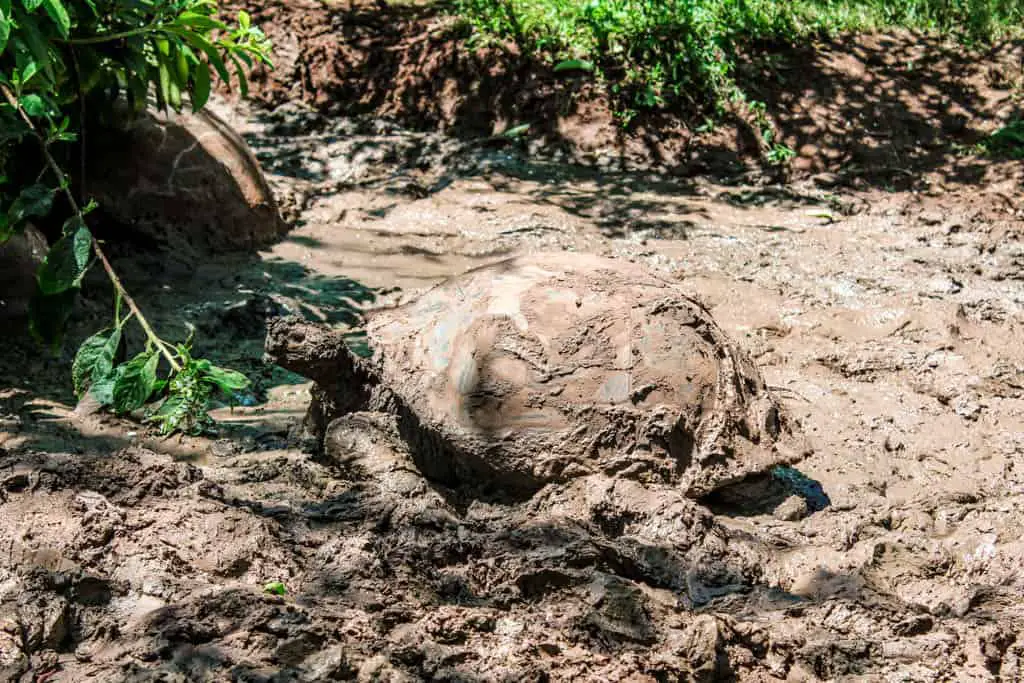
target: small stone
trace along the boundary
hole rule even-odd
[[[896,452],[905,450],[905,445],[901,440],[895,439],[890,435],[886,435],[883,445],[886,452]]]
[[[824,188],[832,188],[839,184],[840,180],[836,174],[826,172],[817,174],[812,177],[813,182],[819,187]]]
[[[590,599],[593,609],[588,618],[589,625],[595,627],[608,636],[640,643],[652,643],[656,638],[656,632],[648,610],[647,600],[642,591],[630,582],[613,575],[599,574],[590,585]]]
[[[921,635],[928,632],[933,628],[934,622],[933,617],[923,614],[906,618],[892,627],[894,633],[899,636],[906,637]]]
[[[802,497],[795,495],[791,495],[785,500],[774,510],[773,514],[775,518],[781,521],[798,521],[806,517],[809,511],[807,503]]]
[[[971,421],[976,421],[980,416],[982,409],[980,404],[966,396],[958,396],[954,402],[954,410],[957,415],[966,420]]]
[[[512,636],[518,636],[525,628],[523,622],[508,618],[501,618],[496,621],[494,632],[499,635]]]
[[[725,647],[726,639],[721,624],[713,615],[700,615],[688,627],[684,636],[684,646],[680,654],[685,657],[690,666],[691,680],[701,682],[722,680],[724,673],[730,669],[728,654]]]
[[[238,445],[233,440],[227,439],[219,439],[210,444],[209,449],[210,454],[216,457],[228,457],[236,455],[241,451]]]
[[[962,291],[963,287],[963,283],[953,278],[945,276],[940,276],[930,280],[927,285],[927,293],[934,295],[945,295],[956,294]]]
[[[0,483],[0,488],[9,492],[16,493],[21,492],[29,488],[32,484],[32,480],[30,474],[26,472],[15,472],[5,477]]]

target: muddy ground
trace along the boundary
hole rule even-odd
[[[763,173],[708,177],[574,167],[531,149],[407,128],[383,118],[332,114],[293,100],[267,107],[219,101],[214,107],[242,132],[261,160],[293,231],[267,252],[177,262],[172,254],[121,256],[125,279],[168,337],[195,323],[201,352],[247,372],[257,385],[246,406],[216,411],[223,430],[217,437],[160,439],[135,422],[74,408],[67,373],[70,349],[55,359],[8,335],[0,359],[0,680],[68,681],[504,680],[1011,681],[1024,679],[1024,469],[1024,216],[1019,165],[945,152],[910,167],[915,183],[903,190],[870,173],[854,188],[831,172],[779,184]],[[349,463],[307,455],[295,429],[308,404],[308,383],[261,359],[265,321],[288,312],[357,331],[362,310],[413,296],[416,290],[480,264],[540,249],[590,252],[634,260],[675,277],[754,358],[816,450],[798,469],[820,483],[832,504],[804,517],[767,506],[668,501],[629,487],[594,491],[547,490],[519,503],[474,499],[418,481],[385,490]],[[72,333],[80,338],[106,315],[106,297],[85,300]],[[563,514],[573,495],[590,498],[591,519]],[[364,439],[346,447],[372,453],[381,443]],[[277,580],[287,587],[284,597],[263,590]],[[641,529],[652,514],[668,526]]]

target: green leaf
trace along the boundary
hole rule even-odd
[[[22,4],[28,12],[33,12],[37,9],[43,4],[43,0],[22,0]]]
[[[198,112],[204,107],[208,100],[211,92],[211,83],[209,67],[206,63],[200,63],[195,69],[192,78],[191,98],[193,111]]]
[[[63,4],[60,0],[41,0],[46,10],[46,11],[57,26],[59,32],[62,38],[68,38],[70,29],[71,22],[68,13]]]
[[[26,114],[32,117],[39,117],[46,114],[47,108],[44,100],[40,95],[32,93],[22,96],[19,100],[19,104]]]
[[[162,109],[167,106],[170,100],[170,72],[166,63],[163,58],[159,58],[158,71],[158,103]]]
[[[576,59],[560,61],[553,69],[554,73],[560,73],[568,71],[576,71],[593,72],[595,68],[594,64],[586,60]]]
[[[200,14],[190,11],[185,11],[176,18],[175,23],[184,26],[201,31],[207,31],[218,30],[223,31],[228,29],[227,25],[222,22],[205,15]]]
[[[174,81],[180,89],[186,88],[188,83],[190,71],[186,53],[178,48],[178,43],[172,43],[171,48],[171,52],[168,63],[173,65],[172,74]]]
[[[232,53],[231,58],[236,68],[236,74],[239,84],[239,90],[241,97],[246,98],[248,95],[248,85],[244,66],[236,56]]]
[[[180,395],[170,395],[161,403],[159,407],[146,421],[161,424],[161,431],[167,433],[176,429],[183,416],[183,411],[185,408],[185,398]]]
[[[103,407],[107,407],[113,405],[113,390],[115,383],[115,377],[113,374],[101,379],[97,380],[92,383],[89,390],[89,394]]]
[[[246,376],[239,372],[222,368],[215,366],[211,366],[204,371],[204,380],[215,385],[224,393],[230,396],[232,393],[246,389],[251,384]]]
[[[511,128],[502,133],[502,137],[509,138],[518,138],[523,136],[530,130],[530,124],[522,124]]]
[[[156,371],[159,360],[159,355],[155,350],[141,353],[131,360],[118,366],[115,372],[114,383],[112,391],[112,406],[116,412],[121,413],[129,412],[143,406],[154,390],[157,380]]]
[[[67,323],[73,311],[79,289],[71,288],[59,293],[47,295],[37,290],[30,302],[29,312],[30,316],[30,331],[37,341],[55,350],[62,343]]]
[[[72,380],[76,395],[80,398],[94,381],[101,380],[108,377],[114,370],[114,361],[121,338],[121,331],[119,327],[112,330],[107,329],[93,335],[83,342],[76,355],[72,367]]]
[[[182,102],[181,95],[181,91],[177,83],[172,80],[168,85],[168,103],[174,111],[180,111]]]
[[[26,218],[34,216],[45,216],[50,212],[55,190],[42,184],[36,184],[25,187],[9,208],[7,217],[11,226],[15,226]]]
[[[230,76],[223,60],[215,47],[204,37],[192,32],[187,32],[180,35],[195,48],[206,54],[210,64],[224,83],[230,84]]]
[[[232,54],[233,58],[241,61],[247,67],[251,68],[253,65],[253,60],[246,52],[238,50],[232,50]]]
[[[11,0],[0,0],[0,55],[2,55],[5,49],[9,39],[12,22]]]
[[[23,65],[23,66],[18,77],[23,86],[31,82],[35,75],[39,72],[40,68],[39,64],[33,60]]]
[[[75,215],[65,225],[66,229],[70,227],[74,231],[68,233],[52,246],[38,271],[37,278],[40,289],[44,294],[56,294],[79,286],[88,266],[92,247],[92,234],[86,225]]]
[[[22,68],[27,72],[30,66],[33,74],[37,71],[42,72],[51,82],[55,80],[50,49],[50,44],[37,25],[35,17],[16,13],[17,23],[20,30],[16,35],[21,39],[34,59],[34,63],[28,64]]]
[[[264,591],[268,593],[280,596],[286,595],[287,591],[286,587],[280,580],[267,583],[264,587]]]

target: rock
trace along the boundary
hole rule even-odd
[[[773,512],[774,517],[782,521],[798,521],[807,516],[809,509],[805,499],[796,495],[791,495],[782,502]]]
[[[29,658],[24,650],[22,627],[18,621],[14,612],[0,616],[0,681],[16,681],[21,679],[21,675],[30,668]]]
[[[832,188],[838,185],[841,182],[840,177],[833,173],[821,173],[814,175],[811,179],[818,187],[825,188]]]
[[[360,683],[405,683],[412,680],[409,676],[391,664],[385,656],[377,655],[364,661],[358,669],[356,680]]]
[[[718,681],[727,677],[730,667],[727,653],[725,649],[727,639],[722,631],[722,625],[713,615],[701,615],[696,618],[687,629],[683,639],[684,645],[681,653],[690,665],[693,681]]]
[[[954,410],[957,415],[966,420],[971,421],[977,421],[982,411],[982,406],[977,402],[965,395],[961,395],[954,400]]]
[[[27,314],[29,302],[35,290],[35,274],[48,249],[47,242],[41,231],[30,225],[0,246],[0,321],[23,317]]]
[[[104,217],[120,226],[122,233],[107,237],[136,237],[186,256],[221,250],[250,250],[274,241],[288,231],[260,167],[244,140],[214,113],[205,110],[196,114],[144,114],[133,120],[126,119],[115,128],[97,128],[89,132],[85,192],[99,203]]]
[[[893,631],[897,636],[906,637],[910,637],[925,634],[932,630],[934,625],[934,621],[932,617],[926,614],[909,616],[893,626]]]
[[[588,625],[615,639],[623,639],[640,643],[652,643],[656,638],[656,632],[649,613],[646,599],[642,591],[631,582],[612,575],[599,574],[590,585],[590,598],[593,609],[587,617]]]

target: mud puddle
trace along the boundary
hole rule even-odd
[[[324,118],[291,104],[272,111],[217,107],[249,139],[296,229],[259,258],[210,259],[187,281],[126,271],[162,328],[195,324],[208,353],[244,369],[258,384],[249,405],[220,409],[223,438],[161,440],[132,423],[71,408],[63,362],[16,349],[4,356],[0,398],[0,678],[7,680],[472,680],[1009,681],[1024,677],[1021,526],[1024,514],[1024,265],[1021,208],[998,181],[974,188],[925,193],[848,192],[810,182],[778,186],[607,174],[533,160],[515,145],[448,139],[372,121]],[[577,492],[609,503],[587,521],[556,513],[574,502],[562,491],[515,504],[481,501],[452,506],[459,493],[428,486],[382,490],[360,472],[304,454],[294,432],[309,399],[305,380],[261,361],[264,321],[285,312],[357,330],[362,309],[391,303],[469,267],[540,249],[589,252],[637,260],[676,277],[754,358],[816,448],[799,470],[820,483],[831,505],[813,514],[681,502],[660,545],[638,545],[628,530],[640,495],[611,490]],[[287,588],[283,597],[264,590],[278,580]]]

